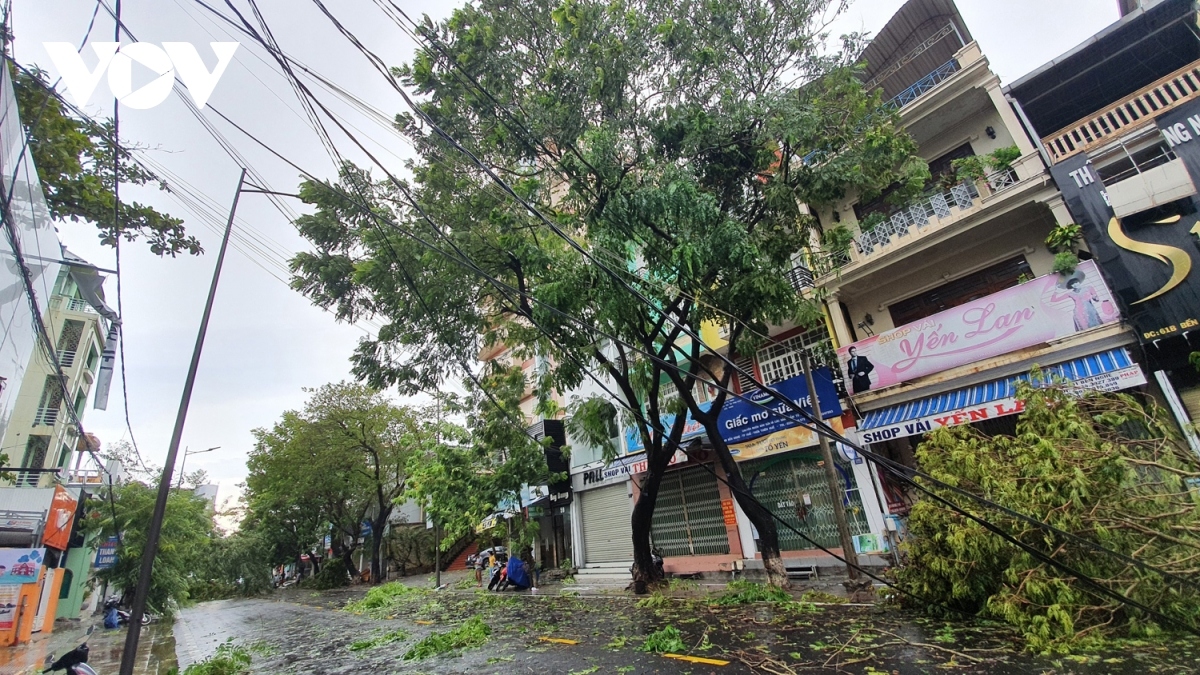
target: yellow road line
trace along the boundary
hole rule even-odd
[[[724,660],[668,653],[666,653],[662,656],[669,658],[686,661],[699,664],[722,666],[728,665],[731,662]]]
[[[580,641],[576,640],[560,638],[556,638],[545,636],[540,636],[539,641],[554,643],[571,645],[575,645],[580,643]]]

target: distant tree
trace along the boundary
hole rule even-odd
[[[188,591],[194,572],[204,566],[207,557],[211,555],[211,543],[214,531],[207,500],[196,498],[190,491],[172,491],[169,495],[147,601],[148,610],[170,616],[180,603],[187,601],[190,596]],[[99,514],[102,533],[107,536],[120,535],[122,544],[118,549],[116,563],[113,567],[97,571],[97,576],[127,594],[132,594],[138,580],[150,522],[158,490],[137,481],[114,487],[113,503],[99,505],[95,512]]]
[[[272,430],[256,430],[258,445],[248,460],[247,500],[252,516],[250,526],[257,528],[271,524],[286,529],[266,539],[280,543],[292,536],[310,537],[311,515],[329,524],[332,548],[351,574],[357,573],[351,554],[357,549],[364,522],[371,523],[370,547],[372,580],[382,579],[381,549],[386,526],[396,500],[405,490],[409,457],[434,442],[433,424],[411,409],[396,405],[380,393],[360,384],[340,383],[309,390],[310,398],[301,412],[286,412]],[[293,550],[305,551],[303,540],[287,542]],[[280,510],[276,515],[262,510]]]

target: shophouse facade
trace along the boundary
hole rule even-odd
[[[1067,216],[1082,227],[1083,236],[1134,335],[1154,393],[1173,412],[1194,451],[1200,447],[1190,425],[1200,421],[1200,376],[1188,357],[1200,348],[1200,274],[1195,269],[1198,257],[1200,162],[1200,51],[1197,4],[1191,0],[1148,0],[1120,3],[1121,19],[1082,43],[1013,83],[1006,91],[1024,113],[1065,202]]]
[[[773,326],[769,343],[740,364],[761,382],[804,398],[800,353],[828,369],[816,371],[823,414],[833,426],[876,451],[913,466],[913,452],[924,433],[937,426],[972,424],[991,432],[1012,432],[1020,406],[1015,385],[1036,367],[1084,388],[1112,390],[1146,386],[1146,376],[1134,333],[1122,322],[1119,304],[1084,245],[1081,264],[1069,275],[1053,272],[1054,256],[1045,243],[1052,229],[1074,221],[1051,176],[1038,139],[1008,96],[951,0],[911,0],[898,11],[865,51],[866,79],[898,113],[932,171],[927,192],[906,204],[851,198],[816,213],[822,228],[849,227],[855,240],[849,252],[831,265],[813,265],[829,255],[799,255],[790,279],[799,294],[823,287],[827,319],[825,327]],[[755,532],[711,465],[706,469],[703,430],[689,423],[684,440],[697,451],[678,454],[663,483],[652,530],[653,543],[664,553],[668,572],[723,571],[761,566]],[[805,537],[780,527],[781,546],[788,567],[836,563],[808,540],[839,553],[839,541],[814,435],[800,427],[726,436],[755,497]],[[585,566],[623,567],[632,559],[628,517],[639,486],[642,450],[636,433],[624,428],[618,438],[623,456],[609,464],[572,446],[572,482],[576,497],[577,549]],[[841,495],[859,553],[884,554],[889,547],[888,533],[907,512],[909,496],[852,451],[839,445],[836,460],[846,490]],[[958,176],[954,161],[974,156],[1007,157],[1003,165],[980,176]],[[714,352],[724,347],[718,328],[709,326],[704,342]],[[734,389],[752,395],[757,385],[739,376]],[[730,415],[743,402],[726,402]]]

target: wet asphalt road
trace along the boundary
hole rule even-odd
[[[1121,675],[1200,672],[1200,645],[1193,643],[1121,647],[1104,654],[1059,659],[1023,654],[1015,637],[1001,627],[949,625],[876,608],[830,605],[794,610],[762,605],[719,607],[701,591],[662,600],[654,607],[638,606],[637,599],[621,593],[579,596],[564,587],[541,594],[485,594],[467,590],[419,593],[369,616],[343,611],[346,601],[362,597],[366,588],[318,593],[293,588],[268,598],[204,603],[183,611],[173,630],[181,667],[211,654],[220,643],[230,639],[253,650],[253,673],[347,674],[352,673],[561,673],[568,674],[715,673],[853,673],[857,675],[944,673]],[[493,629],[485,645],[422,660],[404,661],[403,654],[422,637],[452,628],[476,613]],[[648,633],[668,625],[678,628],[690,655],[730,661],[724,666],[682,662],[636,650]],[[350,644],[398,630],[407,632],[403,639],[373,648],[352,652]],[[574,640],[579,644],[550,643],[543,638]]]

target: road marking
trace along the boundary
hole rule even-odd
[[[725,660],[714,659],[692,656],[668,653],[666,653],[662,656],[669,658],[700,664],[722,666],[727,666],[730,662]]]
[[[436,622],[424,620],[415,620],[415,623],[421,625],[432,625]]]
[[[556,638],[545,636],[540,636],[539,639],[540,641],[560,644],[575,645],[579,644],[581,641],[576,640],[560,638]]]

